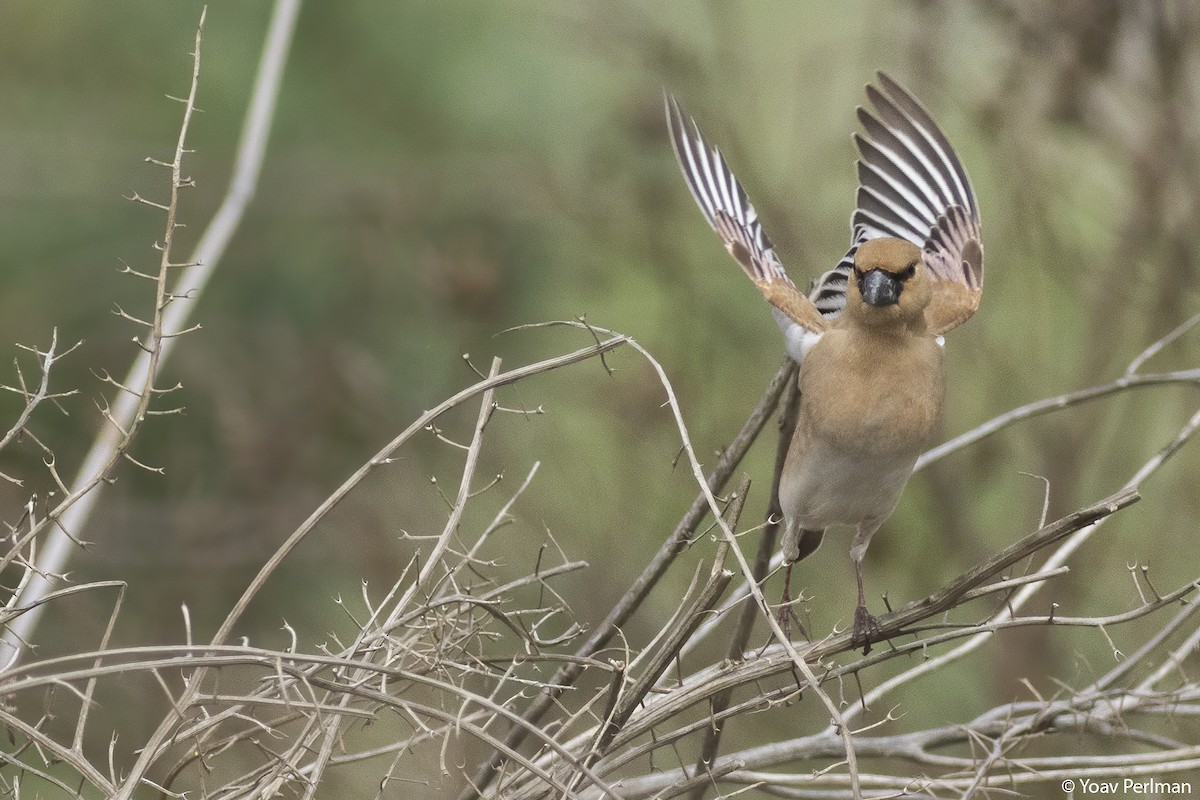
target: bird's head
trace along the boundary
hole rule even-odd
[[[908,241],[896,238],[886,237],[864,241],[855,253],[853,273],[847,287],[847,313],[865,325],[871,326],[901,323],[908,327],[923,326],[925,309],[931,300],[932,286],[918,246]]]

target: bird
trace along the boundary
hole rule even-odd
[[[770,305],[788,353],[798,364],[799,403],[796,424],[779,480],[778,500],[783,517],[784,613],[790,608],[791,567],[818,549],[828,528],[854,526],[849,553],[858,589],[850,643],[867,653],[880,635],[879,624],[866,605],[862,564],[873,536],[891,516],[942,411],[944,389],[943,334],[969,320],[980,304],[984,274],[980,213],[972,183],[946,136],[918,100],[885,72],[876,73],[877,85],[864,87],[870,108],[856,108],[862,131],[855,133],[857,183],[849,250],[804,293],[790,280],[749,198],[719,149],[710,146],[674,97],[664,91],[668,131],[687,186],[709,225]]]

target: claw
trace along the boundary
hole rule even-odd
[[[797,631],[806,640],[810,638],[805,627],[801,622],[792,605],[792,600],[789,595],[785,594],[781,599],[779,608],[777,614],[777,620],[786,637],[790,640],[792,639],[792,625],[794,624]]]
[[[870,653],[872,639],[877,639],[881,633],[880,627],[875,617],[871,615],[865,606],[859,605],[856,609],[854,623],[851,636],[851,645],[855,648],[862,644],[864,657]]]
[[[807,632],[797,616],[793,606],[793,602],[790,592],[791,575],[794,562],[789,562],[786,568],[783,591],[780,601],[778,613],[778,621],[787,638],[791,640],[791,625],[793,621],[803,638],[809,638]]]

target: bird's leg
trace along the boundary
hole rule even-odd
[[[881,632],[877,620],[866,608],[864,592],[861,562],[856,561],[854,565],[858,587],[858,603],[855,613],[851,642],[853,647],[863,645],[863,655],[869,654],[871,647],[871,640]]]
[[[802,636],[807,637],[807,633],[792,607],[792,598],[790,592],[790,584],[792,572],[795,561],[786,562],[784,585],[777,612],[779,624],[787,638],[791,639],[791,624],[794,620]]]
[[[850,555],[854,568],[857,585],[858,599],[851,636],[852,647],[863,646],[863,654],[867,655],[870,651],[871,640],[879,635],[880,629],[877,620],[871,615],[866,606],[862,563],[871,538],[881,525],[879,523],[866,522],[860,523],[850,549]]]
[[[785,568],[784,586],[778,609],[778,620],[785,633],[790,639],[790,626],[793,621],[803,637],[808,638],[806,630],[799,620],[792,606],[793,602],[790,591],[790,581],[794,564],[814,552],[821,543],[825,531],[801,529],[788,524],[785,528],[782,548],[784,556]]]
[[[801,635],[807,638],[807,633],[792,607],[792,599],[790,595],[790,580],[795,560],[790,558],[786,546],[784,550],[785,565],[784,588],[775,613],[776,619],[785,637],[791,641],[791,626],[794,621]],[[759,651],[759,655],[767,649],[774,638],[774,633],[769,633]]]

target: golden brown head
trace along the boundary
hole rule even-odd
[[[853,274],[848,282],[846,313],[863,324],[873,326],[900,323],[909,329],[924,329],[924,312],[931,299],[932,291],[930,279],[922,260],[920,248],[911,242],[897,238],[885,237],[865,241],[858,248],[855,255]]]

